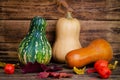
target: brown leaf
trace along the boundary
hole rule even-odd
[[[40,78],[48,78],[49,77],[49,73],[47,72],[40,72],[37,77]]]

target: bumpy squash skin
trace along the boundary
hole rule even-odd
[[[53,46],[53,59],[57,62],[61,63],[65,63],[65,57],[68,52],[72,50],[81,48],[81,45],[79,39],[80,28],[80,24],[78,20],[75,18],[69,18],[71,19],[67,18],[60,18],[57,23],[56,30],[56,40]]]
[[[66,63],[67,63],[70,68],[71,66],[71,68],[75,66],[78,67],[82,67],[86,65],[96,61],[102,59],[109,61],[111,60],[113,56],[113,52],[111,47],[109,43],[103,39],[97,39],[93,41],[92,41],[87,47],[83,48],[70,51],[66,56]]]
[[[44,64],[48,64],[50,62],[52,55],[52,50],[50,45],[46,37],[45,28],[46,30],[46,20],[41,17],[37,17],[39,16],[35,17],[31,20],[30,28],[28,33],[25,37],[20,43],[18,51],[19,53],[18,55],[20,60],[23,64],[27,64],[29,62],[35,63],[33,62],[37,61],[39,63]]]

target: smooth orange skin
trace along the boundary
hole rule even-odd
[[[82,67],[86,65],[101,59],[109,61],[111,60],[113,56],[113,52],[111,46],[110,45],[106,40],[102,39],[97,39],[93,41],[92,41],[87,47],[74,50],[71,51],[66,55],[65,60],[66,58],[66,63],[67,63],[69,67],[73,68],[74,66],[77,67]]]

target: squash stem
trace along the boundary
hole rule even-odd
[[[71,12],[67,12],[67,17],[68,19],[72,19],[74,17],[71,16]]]

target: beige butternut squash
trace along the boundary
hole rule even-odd
[[[56,40],[53,46],[53,59],[58,62],[63,63],[65,62],[65,57],[68,52],[75,49],[81,48],[81,45],[79,40],[80,28],[80,23],[76,18],[72,18],[70,11],[69,13],[68,11],[67,16],[66,18],[60,18],[57,23],[56,28]]]

